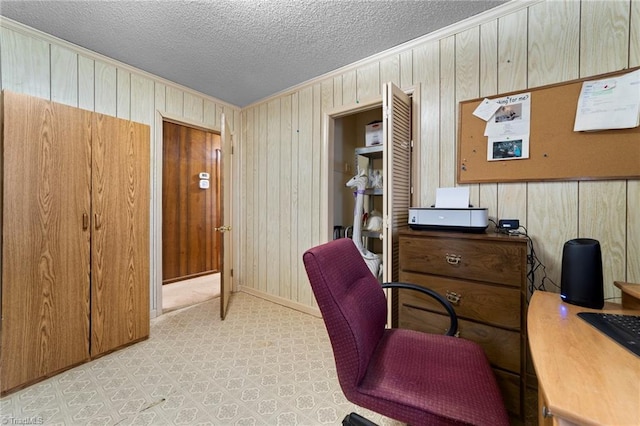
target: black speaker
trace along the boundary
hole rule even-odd
[[[565,302],[589,308],[601,309],[604,305],[602,261],[600,244],[596,239],[580,238],[567,241],[564,245],[563,249],[561,279],[561,297]]]

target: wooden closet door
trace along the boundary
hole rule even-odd
[[[2,307],[0,365],[0,388],[2,392],[30,383],[87,360],[89,356],[89,264],[90,232],[88,218],[90,211],[90,133],[91,113],[40,99],[4,91],[4,121],[2,171]]]
[[[92,129],[92,245],[91,336],[91,355],[95,356],[147,337],[149,333],[150,300],[149,295],[149,246],[150,212],[149,187],[150,175],[149,126],[99,114],[94,114]]]

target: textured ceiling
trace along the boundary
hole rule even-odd
[[[273,0],[145,1],[64,1],[0,0],[0,14],[19,22],[75,44],[237,106],[242,107],[285,89],[398,45],[499,5],[506,0],[410,0]]]

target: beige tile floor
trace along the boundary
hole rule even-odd
[[[0,424],[91,425],[337,425],[348,412],[356,411],[381,425],[394,425],[398,423],[357,407],[345,400],[337,381],[331,348],[322,320],[244,293],[233,294],[226,321],[220,321],[218,298],[163,315],[153,320],[149,339],[67,371],[23,390],[0,399]]]

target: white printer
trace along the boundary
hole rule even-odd
[[[411,229],[446,230],[483,233],[488,225],[488,208],[434,208],[409,208],[409,215],[408,222]]]
[[[469,187],[455,187],[453,188],[437,188],[435,205],[431,207],[417,207],[409,208],[409,213],[408,224],[413,229],[448,230],[468,232],[484,232],[488,225],[488,208],[475,208],[469,205]]]

